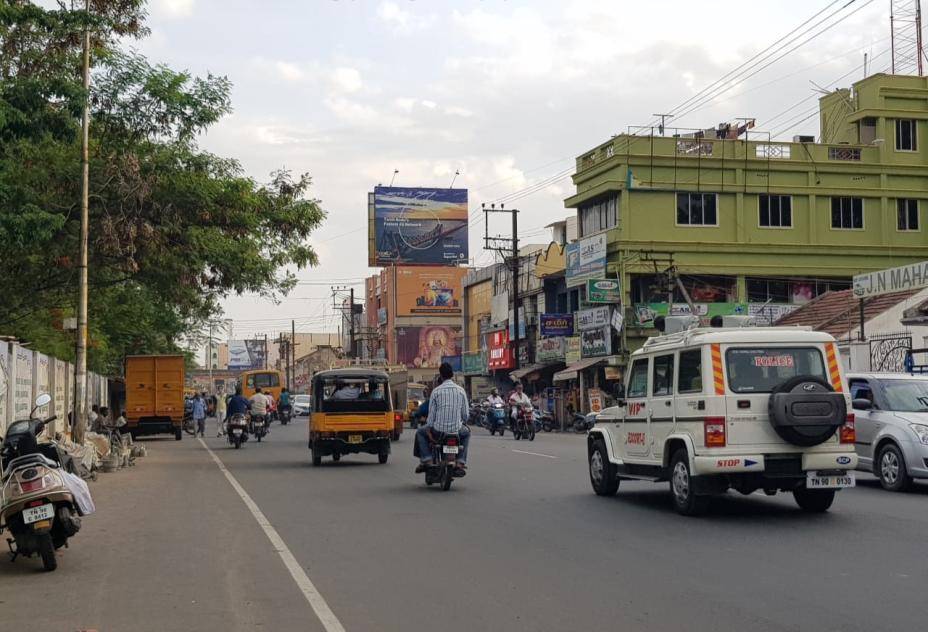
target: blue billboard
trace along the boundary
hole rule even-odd
[[[394,187],[375,187],[371,211],[373,228],[369,263],[373,266],[406,265],[458,265],[468,262],[468,191],[463,189],[416,188]]]

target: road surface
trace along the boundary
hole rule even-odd
[[[680,630],[776,630],[857,631],[922,629],[928,570],[923,553],[928,526],[928,484],[907,495],[883,492],[872,478],[861,474],[858,488],[842,492],[828,515],[807,515],[798,511],[789,495],[744,497],[733,493],[715,501],[708,517],[683,519],[672,511],[664,484],[623,483],[617,498],[595,497],[587,480],[584,436],[541,434],[531,444],[474,430],[469,474],[445,494],[413,473],[411,431],[406,431],[386,466],[363,454],[313,468],[306,445],[306,422],[302,419],[287,427],[273,426],[268,441],[235,451],[220,439],[148,440],[149,454],[137,467],[105,475],[92,488],[99,509],[60,557],[59,571],[41,574],[37,560],[0,563],[0,608],[4,629],[131,631],[197,630],[406,631],[440,626],[443,631]]]

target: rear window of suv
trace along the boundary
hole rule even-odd
[[[729,389],[737,393],[769,393],[778,385],[791,378],[800,375],[810,375],[822,378],[828,383],[828,376],[821,351],[814,347],[757,347],[753,348],[731,348],[726,351],[726,359]]]

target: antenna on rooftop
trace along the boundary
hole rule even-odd
[[[892,55],[891,70],[892,74],[912,74],[923,75],[923,63],[924,55],[921,24],[921,5],[920,0],[891,0],[890,5],[891,48]]]

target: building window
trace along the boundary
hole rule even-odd
[[[792,227],[791,196],[777,195],[759,195],[759,226],[765,227],[787,228]]]
[[[695,226],[717,226],[717,194],[683,193],[677,193],[677,224]]]
[[[908,119],[897,119],[895,122],[895,149],[898,151],[917,151],[917,121]]]
[[[919,231],[919,225],[918,200],[912,199],[897,199],[897,228],[901,231]]]
[[[863,198],[839,197],[833,197],[831,210],[832,218],[832,229],[863,229]]]
[[[617,196],[613,196],[601,201],[588,205],[579,207],[579,216],[581,237],[587,236],[617,226]]]
[[[801,305],[828,291],[832,291],[849,289],[850,283],[846,281],[809,279],[797,278],[793,279],[755,278],[747,277],[746,282],[747,295],[749,303],[765,303]]]

